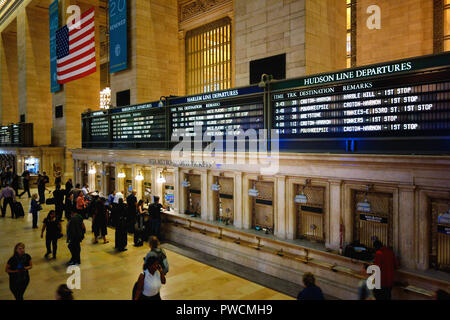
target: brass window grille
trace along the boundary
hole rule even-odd
[[[186,90],[188,95],[229,89],[232,85],[232,60],[231,56],[232,48],[232,40],[231,21],[228,17],[211,23],[187,32],[186,37]]]

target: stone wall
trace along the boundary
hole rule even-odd
[[[433,53],[433,0],[398,0],[394,1],[386,0],[359,0],[357,4],[357,65],[364,65],[405,58],[431,54]],[[378,5],[381,10],[381,29],[369,30],[366,23],[370,15],[365,12],[370,5]]]
[[[17,62],[17,36],[16,31],[9,32],[5,31],[1,33],[0,50],[1,67],[0,76],[1,80],[0,107],[0,123],[4,124],[13,123],[17,123],[19,119],[18,104],[18,97],[17,93],[18,89],[17,82],[17,73],[18,69]],[[15,29],[16,21],[13,22]]]
[[[269,0],[234,0],[234,7],[235,20],[234,31],[234,52],[236,61],[235,86],[244,86],[249,85],[250,77],[250,61],[286,53],[286,74],[287,78],[299,77],[305,74],[305,0],[281,0],[277,1]]]

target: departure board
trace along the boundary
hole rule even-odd
[[[224,136],[230,131],[254,129],[264,129],[264,108],[262,90],[258,87],[249,87],[247,88],[189,97],[176,100],[172,102],[170,107],[172,135],[180,137],[196,137],[200,134],[210,136]]]
[[[108,141],[109,137],[109,118],[107,114],[106,114],[102,111],[98,112],[94,112],[92,116],[93,116],[90,120],[90,136],[92,141]]]
[[[165,138],[165,113],[163,108],[155,109],[143,109],[132,112],[127,112],[115,113],[111,115],[112,125],[112,135],[113,141],[163,141]]]
[[[4,127],[0,127],[0,144],[3,145],[7,145],[11,144],[11,139],[10,128],[7,126],[2,126]]]
[[[272,127],[278,135],[281,150],[300,151],[338,151],[348,147],[338,143],[348,139],[356,141],[364,148],[364,152],[376,152],[423,153],[448,153],[449,143],[447,138],[450,134],[450,67],[438,68],[434,70],[407,72],[414,67],[414,60],[410,62],[401,62],[380,67],[366,67],[362,69],[346,71],[339,73],[306,77],[296,81],[302,86],[290,88],[281,82],[274,85],[271,93]],[[382,74],[378,76],[368,76],[378,71]],[[278,88],[288,88],[288,90],[275,90]],[[351,80],[358,78],[359,74],[360,81]]]

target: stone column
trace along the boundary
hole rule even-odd
[[[208,204],[208,170],[205,170],[201,172],[201,217],[203,220],[208,220],[208,213],[209,209]]]
[[[12,123],[17,123],[19,120],[18,97],[18,79],[17,75],[18,71],[17,40],[16,25],[16,19],[1,33],[0,46],[0,61],[1,65],[0,74],[0,83],[1,87],[0,94],[0,124],[5,125]]]
[[[208,170],[207,175],[207,183],[206,190],[202,190],[202,194],[205,193],[207,194],[207,219],[208,221],[212,221],[216,220],[216,214],[215,216],[216,211],[215,209],[217,206],[217,196],[215,191],[212,191],[211,187],[214,182],[214,176],[211,171]]]
[[[400,240],[399,252],[400,264],[404,267],[414,269],[416,260],[415,253],[415,248],[416,242],[414,225],[416,220],[415,217],[415,186],[400,186],[399,193],[399,217],[398,221],[399,225],[398,230],[399,234],[394,236]]]
[[[242,218],[242,227],[245,229],[251,229],[252,225],[252,214],[250,210],[250,198],[248,194],[249,188],[250,190],[249,183],[249,178],[245,177],[243,181],[242,195],[243,199]]]
[[[275,224],[274,229],[274,235],[281,239],[286,239],[286,208],[287,210],[286,201],[286,176],[277,176],[275,182],[274,204],[275,205],[274,210],[274,220]]]
[[[289,182],[287,187],[286,194],[286,216],[287,214],[286,221],[286,238],[290,240],[294,240],[296,237],[297,230],[296,225],[296,205],[294,201],[296,194],[294,194],[294,184],[290,182]]]
[[[175,185],[175,188],[179,190],[178,192],[179,194],[179,212],[180,214],[184,214],[187,208],[187,192],[186,188],[183,188],[181,184],[184,180],[186,177],[186,175],[184,171],[180,169],[179,172],[179,180],[177,185]]]
[[[234,204],[234,227],[242,229],[243,227],[243,210],[242,212],[243,204],[243,177],[242,172],[235,172],[234,179],[234,192],[233,196]]]
[[[341,236],[340,231],[340,226],[344,219],[341,217],[342,207],[342,194],[341,189],[342,185],[342,181],[338,180],[330,180],[330,195],[329,204],[324,204],[329,207],[329,224],[328,237],[326,234],[326,247],[327,247],[333,250],[340,250],[340,240]],[[342,235],[344,241],[344,235]]]
[[[143,197],[143,181],[140,181],[136,180],[136,176],[140,173],[142,174],[143,168],[141,167],[136,167],[135,172],[136,170],[134,178],[136,186],[135,188],[136,188],[137,193],[136,198],[137,196],[138,201],[142,199]]]
[[[20,9],[17,16],[18,65],[19,103],[19,115],[25,115],[25,121],[33,124],[34,146],[51,145],[51,136],[52,120],[50,116],[52,113],[52,108],[50,86],[50,66],[49,31],[48,10],[37,7],[28,6]]]

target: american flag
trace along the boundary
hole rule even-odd
[[[68,27],[67,25],[57,30],[56,35],[57,59],[57,79],[58,83],[63,84],[78,79],[82,78],[96,72],[95,37],[94,11],[94,7],[81,15],[80,20],[80,28],[77,29],[75,23]]]

